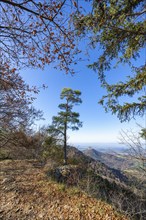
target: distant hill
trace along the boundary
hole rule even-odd
[[[115,153],[114,154],[105,152],[105,153],[98,151],[92,148],[88,148],[84,150],[83,151],[83,152],[85,155],[90,157],[105,164],[111,168],[118,169],[123,171],[128,169],[132,169],[135,168],[136,164],[136,162],[127,156],[127,155]]]
[[[121,154],[116,154],[114,151],[114,154],[100,152],[90,147],[82,152],[89,157],[93,159],[99,163],[102,163],[108,167],[108,169],[111,169],[112,173],[113,174],[117,175],[121,182],[124,180],[125,184],[137,189],[141,191],[146,195],[146,177],[143,171],[139,167],[137,160],[133,158],[131,158],[127,155]],[[138,193],[142,193],[140,192],[138,191]]]
[[[127,180],[126,176],[119,170],[111,168],[104,163],[103,162],[102,160],[97,160],[97,157],[92,157],[84,152],[79,151],[77,148],[73,147],[69,147],[68,150],[68,156],[70,161],[71,159],[71,158],[79,163],[86,165],[84,166],[88,165],[90,167],[96,167],[96,173],[99,173],[97,174],[105,177],[103,178],[108,178],[121,182],[125,183]],[[99,157],[101,157],[102,154],[103,156],[103,153],[98,152],[94,150],[92,151],[98,154],[95,154]]]

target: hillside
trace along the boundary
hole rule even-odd
[[[112,168],[118,169],[123,171],[126,170],[130,170],[135,168],[136,166],[136,161],[132,160],[126,155],[119,154],[117,153],[118,154],[113,153],[115,154],[105,152],[105,153],[98,151],[92,148],[88,148],[84,150],[83,153],[88,156],[94,159],[103,163]]]
[[[99,161],[97,161],[86,155],[74,147],[67,147],[68,161],[68,166],[62,166],[63,152],[63,148],[60,146],[51,146],[45,153],[45,159],[40,155],[34,159],[34,149],[28,148],[22,153],[21,148],[18,148],[15,156],[15,151],[11,154],[11,159],[6,158],[0,161],[1,169],[1,182],[2,208],[0,213],[3,220],[10,219],[22,219],[48,219],[48,215],[50,220],[54,218],[51,216],[57,216],[56,219],[65,219],[66,213],[70,213],[71,217],[70,206],[73,210],[73,215],[78,216],[75,218],[66,217],[66,219],[105,219],[106,214],[103,207],[112,207],[111,210],[115,210],[128,216],[132,219],[141,220],[145,219],[145,205],[146,201],[141,188],[136,188],[133,184],[133,179],[129,179],[119,170],[111,168]],[[98,209],[101,210],[102,217],[99,217]],[[97,212],[92,210],[91,206],[96,207]],[[113,213],[114,217],[109,217],[109,219],[116,219],[114,212]],[[68,206],[69,211],[63,208]],[[80,204],[84,203],[84,209]],[[103,208],[98,207],[99,203]],[[39,214],[43,216],[42,218],[38,216]],[[90,208],[88,206],[91,200]],[[121,218],[119,214],[117,218]],[[93,214],[94,213],[92,217],[88,217]],[[60,210],[60,214],[61,218],[58,210]]]
[[[5,220],[19,219],[23,220],[25,219],[30,220],[35,219],[33,220],[41,219],[45,220],[50,219],[63,220],[67,219],[78,220],[95,220],[100,219],[107,220],[105,219],[122,220],[129,220],[126,217],[116,212],[111,205],[96,199],[92,198],[75,187],[67,187],[63,184],[57,183],[51,180],[46,174],[46,170],[50,169],[52,164],[48,164],[44,167],[39,167],[40,164],[35,160],[5,160],[0,162],[1,170],[0,178],[1,182],[0,188],[1,194],[1,202],[0,219]]]

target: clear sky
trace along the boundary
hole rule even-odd
[[[46,124],[45,125],[51,124],[52,117],[56,115],[59,110],[58,105],[63,101],[59,98],[62,89],[66,87],[69,88],[80,90],[82,93],[81,97],[83,102],[81,105],[75,107],[74,110],[80,113],[80,119],[83,123],[83,127],[78,131],[68,131],[69,138],[68,141],[70,144],[95,143],[113,143],[118,142],[119,133],[121,129],[132,129],[136,128],[136,122],[137,122],[144,126],[145,120],[144,118],[140,118],[135,121],[135,120],[128,122],[121,123],[118,118],[110,113],[105,113],[105,112],[102,106],[97,103],[105,91],[100,87],[100,83],[98,81],[98,77],[96,73],[86,67],[88,62],[84,61],[79,63],[75,68],[77,72],[74,76],[68,75],[64,73],[54,69],[50,67],[46,67],[43,71],[41,70],[30,69],[24,70],[20,73],[29,85],[34,85],[41,86],[43,83],[49,87],[45,90],[41,89],[40,93],[37,95],[37,99],[35,100],[34,105],[37,109],[43,110],[45,120],[38,122],[38,125]],[[111,71],[108,74],[108,78],[109,82],[113,82],[120,78],[120,80],[124,79],[126,74],[130,74],[130,69],[126,66],[120,65],[117,70]],[[90,62],[92,63],[95,53],[91,54]],[[143,60],[137,61],[139,65]],[[142,59],[145,59],[143,54]]]
[[[133,121],[121,123],[118,118],[110,113],[105,113],[105,112],[102,106],[98,104],[99,100],[105,92],[100,86],[97,75],[98,74],[87,68],[87,64],[91,64],[100,54],[98,47],[97,50],[91,51],[88,58],[88,62],[84,54],[81,55],[84,61],[79,63],[74,67],[77,73],[73,76],[69,75],[54,69],[50,66],[45,68],[43,71],[39,70],[27,70],[20,72],[28,84],[33,85],[41,86],[43,84],[47,85],[49,89],[41,90],[37,97],[34,103],[35,107],[39,109],[43,110],[45,120],[37,123],[41,125],[44,124],[46,125],[51,124],[53,116],[57,115],[58,110],[59,112],[58,105],[63,101],[59,99],[61,91],[65,87],[79,90],[83,93],[81,97],[83,102],[80,106],[76,106],[74,110],[80,113],[80,119],[83,123],[83,127],[78,131],[68,131],[69,138],[68,142],[76,144],[77,143],[109,143],[118,142],[119,133],[121,129],[125,129],[136,128],[136,122],[140,123],[143,127],[146,119],[142,118],[137,119],[137,121]],[[131,74],[130,69],[126,66],[121,65],[115,70],[113,70],[107,73],[109,82],[112,83],[125,79],[125,76]],[[141,51],[141,56],[136,62],[137,65],[140,65],[145,62],[145,52]],[[84,46],[88,43],[84,41],[75,43],[80,44],[81,49],[85,50]],[[87,11],[90,9],[89,4],[84,3],[84,7]],[[125,97],[123,101],[128,101]]]

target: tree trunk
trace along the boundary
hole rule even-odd
[[[67,165],[67,124],[65,121],[64,128],[64,165]]]

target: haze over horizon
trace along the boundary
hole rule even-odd
[[[69,88],[80,90],[82,93],[81,97],[83,102],[80,106],[75,106],[74,110],[80,114],[80,119],[83,123],[83,127],[76,131],[72,131],[68,130],[68,142],[73,144],[80,143],[99,143],[97,142],[106,143],[118,143],[119,133],[121,129],[126,130],[130,129],[139,130],[139,127],[135,124],[138,123],[145,127],[145,119],[143,118],[134,119],[129,122],[125,122],[121,123],[118,118],[110,113],[106,113],[102,106],[97,103],[105,91],[100,86],[98,79],[97,74],[90,70],[85,66],[86,64],[81,63],[80,72],[73,76],[62,73],[48,67],[44,71],[36,70],[26,70],[21,73],[24,79],[29,85],[41,86],[43,83],[49,87],[45,90],[41,89],[39,94],[35,97],[37,98],[34,102],[34,106],[44,112],[44,118],[46,119],[38,122],[37,123],[36,127],[38,130],[39,126],[51,124],[53,116],[57,115],[58,110],[59,112],[58,106],[62,101],[60,97],[61,90],[66,87]],[[123,71],[123,67],[118,69],[120,75]],[[115,76],[111,72],[111,81]]]

